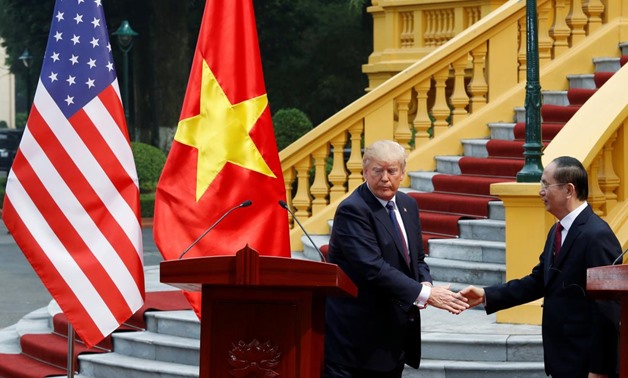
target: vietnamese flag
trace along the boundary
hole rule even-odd
[[[220,255],[233,255],[248,244],[262,255],[290,257],[289,229],[287,212],[277,202],[286,198],[285,189],[263,77],[254,12],[251,0],[213,0],[206,3],[186,93],[176,134],[157,188],[154,219],[154,235],[157,246],[166,260],[175,259],[223,215],[232,208],[250,199],[253,205],[235,209],[193,247],[183,258]],[[198,315],[200,308],[200,295],[187,295]]]

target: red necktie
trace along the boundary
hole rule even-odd
[[[562,243],[562,233],[563,227],[561,223],[557,222],[555,229],[554,251],[554,258],[556,259],[559,255]]]
[[[386,205],[391,220],[396,230],[402,246],[406,263],[410,263],[409,253],[405,238],[396,217],[394,210],[394,201],[389,201]]]

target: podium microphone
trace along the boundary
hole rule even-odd
[[[326,259],[323,254],[307,232],[299,221],[295,215],[290,209],[285,201],[281,200],[278,201],[279,205],[290,213],[301,229],[312,244],[318,253],[319,257],[320,257],[322,262],[327,262]]]
[[[226,212],[213,224],[202,234],[183,251],[180,255],[178,259],[180,259],[193,247],[208,233],[214,228],[228,215],[233,211],[239,208],[251,206],[252,202],[251,200],[247,200],[230,209]]]
[[[623,263],[622,257],[623,259],[624,255],[628,252],[628,248],[622,252],[613,262],[611,265],[613,266],[617,264],[617,262],[622,261]]]

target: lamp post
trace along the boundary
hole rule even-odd
[[[29,114],[31,109],[31,69],[33,60],[33,56],[30,53],[27,47],[23,52],[18,58],[23,64],[27,68],[26,81],[26,113]]]
[[[541,160],[542,152],[541,129],[541,89],[539,77],[538,31],[537,8],[537,4],[536,0],[527,0],[526,7],[527,43],[526,41],[527,68],[526,95],[525,100],[526,118],[524,152],[524,167],[516,174],[517,182],[539,182],[542,174],[542,164]]]
[[[117,36],[118,45],[123,54],[123,82],[122,93],[126,122],[130,132],[131,132],[131,140],[137,140],[138,135],[137,134],[134,127],[130,127],[130,115],[129,92],[129,61],[128,54],[133,46],[133,38],[139,34],[133,30],[127,20],[123,20],[119,28],[111,34]]]

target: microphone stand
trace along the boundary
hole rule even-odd
[[[288,207],[286,202],[282,200],[279,200],[279,205],[283,208],[287,210],[293,217],[293,218],[297,223],[303,232],[312,244],[318,253],[319,257],[320,257],[322,262],[327,262],[326,259],[323,254],[307,232],[293,212]]]
[[[240,204],[230,209],[225,213],[213,224],[206,230],[192,243],[181,253],[178,259],[180,259],[193,247],[208,233],[215,227],[228,215],[233,211],[238,208],[250,206],[253,202],[250,200],[246,200]]]

